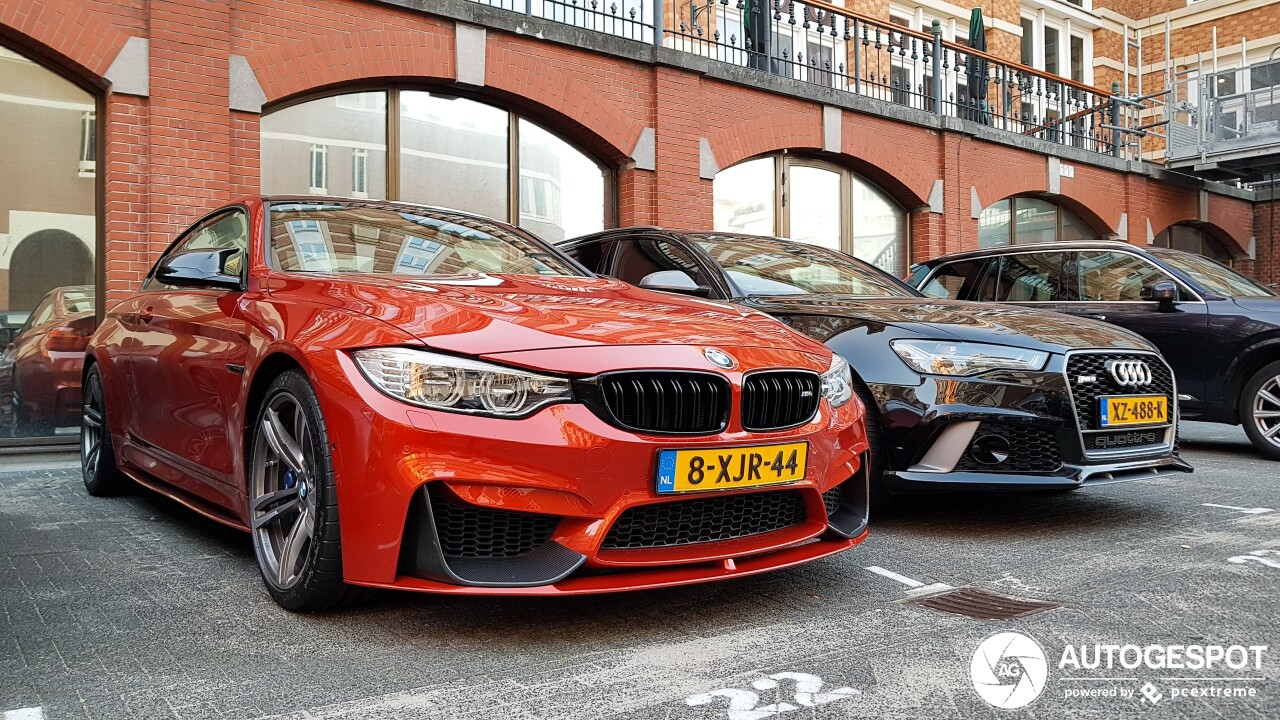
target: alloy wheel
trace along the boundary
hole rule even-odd
[[[281,590],[288,590],[298,583],[306,563],[307,551],[312,541],[316,525],[318,481],[313,470],[314,432],[298,399],[290,392],[282,392],[272,397],[262,415],[256,435],[251,463],[251,521],[254,540],[264,575],[271,584]]]
[[[1261,385],[1254,397],[1252,414],[1255,427],[1261,436],[1276,446],[1280,446],[1280,377],[1272,377]]]
[[[102,388],[98,373],[92,373],[88,376],[83,396],[81,431],[80,439],[82,467],[86,477],[96,477],[101,459],[103,438],[105,431],[105,418]]]

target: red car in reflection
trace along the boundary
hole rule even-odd
[[[52,289],[29,315],[24,325],[18,328],[0,356],[0,412],[4,413],[3,424],[13,436],[41,436],[53,434],[56,427],[74,427],[80,425],[82,365],[89,339],[97,327],[94,286],[70,286]]]
[[[548,595],[650,588],[743,576],[809,561],[850,548],[866,536],[864,409],[851,391],[848,366],[827,349],[761,314],[711,302],[650,292],[592,275],[556,249],[515,227],[463,213],[395,203],[307,198],[254,199],[217,210],[180,236],[155,265],[138,293],[111,308],[91,343],[86,364],[82,456],[86,487],[94,495],[110,494],[128,477],[228,525],[249,530],[268,592],[290,610],[334,607],[355,599],[367,586],[443,593]]]

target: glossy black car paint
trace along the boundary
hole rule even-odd
[[[1280,360],[1280,297],[1233,298],[1217,295],[1165,259],[1183,253],[1175,250],[1149,250],[1116,242],[1100,241],[1096,242],[1069,242],[996,248],[951,255],[913,266],[908,283],[922,288],[941,266],[1023,253],[1121,250],[1146,260],[1175,278],[1180,287],[1178,300],[1164,307],[1158,302],[1099,302],[1066,298],[1034,304],[1038,307],[1119,325],[1146,338],[1160,350],[1175,372],[1182,397],[1180,408],[1183,418],[1230,424],[1241,424],[1239,397],[1246,382],[1262,367]]]
[[[1134,334],[1099,322],[1082,322],[1066,316],[1040,311],[925,298],[912,288],[860,262],[902,291],[903,298],[868,298],[829,294],[752,296],[742,291],[724,271],[684,233],[654,228],[622,228],[565,241],[560,247],[595,273],[613,275],[617,246],[627,241],[660,239],[683,249],[696,266],[696,279],[709,299],[728,301],[774,316],[795,329],[820,340],[849,361],[857,381],[864,383],[878,405],[867,416],[878,417],[883,433],[881,450],[886,488],[896,493],[950,488],[970,490],[1069,489],[1085,484],[1191,471],[1170,447],[1112,460],[1086,458],[1064,372],[1066,353],[1081,349],[1143,353],[1159,361],[1151,345]],[[1052,434],[1062,461],[1055,470],[1036,472],[1005,472],[957,466],[951,473],[912,470],[947,427],[967,420],[988,423],[994,428],[1027,429]],[[923,339],[1011,345],[1050,353],[1049,365],[1037,372],[997,371],[970,377],[921,375],[905,364],[889,345],[895,339]]]

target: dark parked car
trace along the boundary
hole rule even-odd
[[[1254,446],[1271,458],[1280,460],[1280,299],[1274,291],[1207,257],[1170,249],[1145,249],[1118,242],[1096,241],[1005,247],[950,256],[914,266],[909,282],[931,297],[1029,305],[1116,324],[1143,336],[1157,346],[1174,369],[1180,393],[1179,405],[1183,418],[1242,425]]]
[[[7,428],[12,436],[51,435],[57,427],[79,426],[80,421],[82,363],[89,338],[96,328],[95,299],[93,286],[70,286],[52,289],[27,317],[24,324],[14,332],[0,355],[0,426]]]
[[[882,507],[892,492],[946,488],[985,489],[1057,489],[1191,471],[1176,453],[1176,398],[1172,372],[1149,343],[1134,334],[1097,322],[1083,322],[1056,314],[926,298],[888,274],[848,256],[797,242],[756,236],[672,232],[657,228],[631,228],[604,232],[566,242],[562,248],[593,271],[644,287],[724,300],[777,317],[792,327],[824,342],[853,365],[855,387],[868,407],[867,426],[873,449],[873,498]]]

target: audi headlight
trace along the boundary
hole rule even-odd
[[[505,418],[521,417],[544,405],[574,400],[569,379],[544,375],[482,362],[406,348],[381,348],[354,351],[353,355],[366,377],[383,392],[397,399],[426,408]]]
[[[970,376],[997,369],[1034,371],[1041,370],[1047,362],[1049,353],[1001,345],[917,340],[896,340],[891,343],[892,348],[908,366],[920,373],[934,375]]]
[[[821,375],[821,395],[828,400],[834,409],[847,403],[852,397],[853,393],[851,371],[847,361],[839,355],[834,355],[828,370]]]

